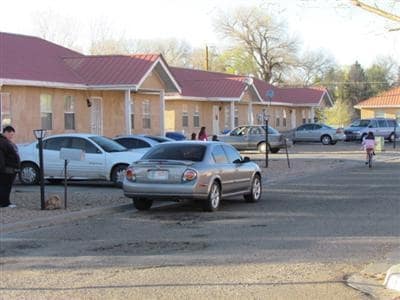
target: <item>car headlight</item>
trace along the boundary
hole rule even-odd
[[[136,179],[136,174],[134,169],[130,167],[128,167],[125,172],[125,176],[127,180],[131,181],[135,181]]]
[[[197,177],[197,172],[195,170],[191,169],[186,169],[183,174],[182,176],[182,180],[183,182],[192,181],[196,179]]]

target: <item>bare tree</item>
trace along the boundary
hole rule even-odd
[[[68,48],[77,48],[77,42],[79,34],[79,22],[72,17],[61,15],[51,10],[45,11],[36,11],[32,18],[34,29],[40,37],[47,40],[58,44]]]
[[[192,51],[191,47],[188,42],[184,40],[180,40],[173,38],[167,38],[163,39],[152,39],[154,40],[139,39],[130,41],[128,47],[130,53],[161,53],[170,65],[179,66],[185,66],[188,64]]]
[[[122,35],[119,37],[112,31],[113,25],[106,17],[102,17],[97,19],[91,24],[90,28],[91,42],[89,52],[90,54],[95,55],[124,54],[129,53],[127,42]]]
[[[296,61],[297,45],[297,40],[288,35],[284,24],[277,22],[268,14],[256,7],[238,8],[231,14],[223,14],[215,21],[215,29],[221,36],[230,40],[245,49],[253,58],[258,68],[257,76],[268,82],[279,82],[282,77],[282,72],[289,67],[295,65]]]
[[[314,85],[321,81],[325,74],[326,74],[335,66],[335,62],[333,57],[321,50],[319,51],[310,51],[306,52],[298,58],[296,65],[294,65],[290,71],[286,73],[285,82],[293,85],[300,86],[309,86]]]

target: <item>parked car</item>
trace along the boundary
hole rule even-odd
[[[202,201],[204,210],[209,211],[214,211],[218,209],[221,199],[230,196],[243,195],[247,202],[257,202],[261,197],[261,171],[257,164],[250,161],[248,157],[242,158],[236,149],[230,145],[219,142],[197,141],[181,141],[172,143],[163,143],[153,147],[139,160],[130,165],[126,171],[126,175],[123,184],[123,188],[125,196],[132,198],[135,207],[140,210],[147,210],[151,208],[154,199],[163,200],[197,199]]]
[[[113,140],[117,142],[123,146],[128,149],[134,149],[149,148],[161,143],[157,141],[148,137],[140,135],[122,135],[120,136],[114,137]]]
[[[240,126],[235,128],[226,134],[224,135],[218,135],[218,140],[228,143],[232,145],[239,150],[257,150],[260,152],[265,153],[266,151],[265,131],[266,127],[263,125],[246,125],[244,126]],[[273,153],[277,153],[280,149],[285,147],[285,138],[275,129],[269,126],[268,132],[268,136],[269,150]]]
[[[176,140],[170,138],[161,136],[147,135],[141,135],[143,136],[150,139],[154,140],[160,143],[167,142],[172,142]]]
[[[300,142],[320,142],[324,145],[333,145],[340,141],[344,141],[346,137],[342,128],[334,129],[334,128],[324,124],[312,123],[308,123],[300,126],[293,130],[292,139],[293,143]]]
[[[102,136],[91,134],[61,134],[47,137],[43,141],[44,177],[51,182],[60,182],[64,177],[64,161],[60,157],[60,152],[61,148],[65,148],[80,149],[84,151],[84,159],[80,161],[69,161],[67,168],[68,172],[68,179],[85,180],[106,180],[114,182],[117,185],[122,185],[123,174],[126,167],[143,156],[147,149],[143,149],[136,151],[130,151],[126,148],[111,139]],[[22,184],[37,184],[39,181],[39,171],[38,142],[19,146],[19,152],[21,160],[21,167],[19,177]]]
[[[179,132],[167,132],[166,131],[165,136],[174,140],[180,141],[181,140],[185,140],[186,138],[187,137],[183,134]]]
[[[398,122],[394,119],[378,118],[372,118],[370,119],[359,119],[354,121],[349,127],[345,128],[346,139],[347,141],[354,140],[363,140],[367,135],[369,131],[373,132],[375,136],[379,136],[391,142],[393,142],[395,138],[395,126],[396,128],[396,138],[400,137],[400,126]]]

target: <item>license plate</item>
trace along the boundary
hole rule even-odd
[[[149,170],[148,173],[148,178],[154,180],[167,180],[168,178],[168,171],[166,170]]]

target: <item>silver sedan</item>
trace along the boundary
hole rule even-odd
[[[222,198],[240,195],[248,202],[257,202],[261,197],[261,171],[258,165],[246,157],[242,158],[236,149],[230,145],[220,142],[183,141],[172,143],[162,143],[151,148],[139,161],[135,162],[127,168],[123,186],[125,196],[132,198],[135,207],[140,210],[146,210],[150,209],[154,200],[178,201],[182,199],[195,199],[202,200],[204,211],[214,211],[218,209]]]

